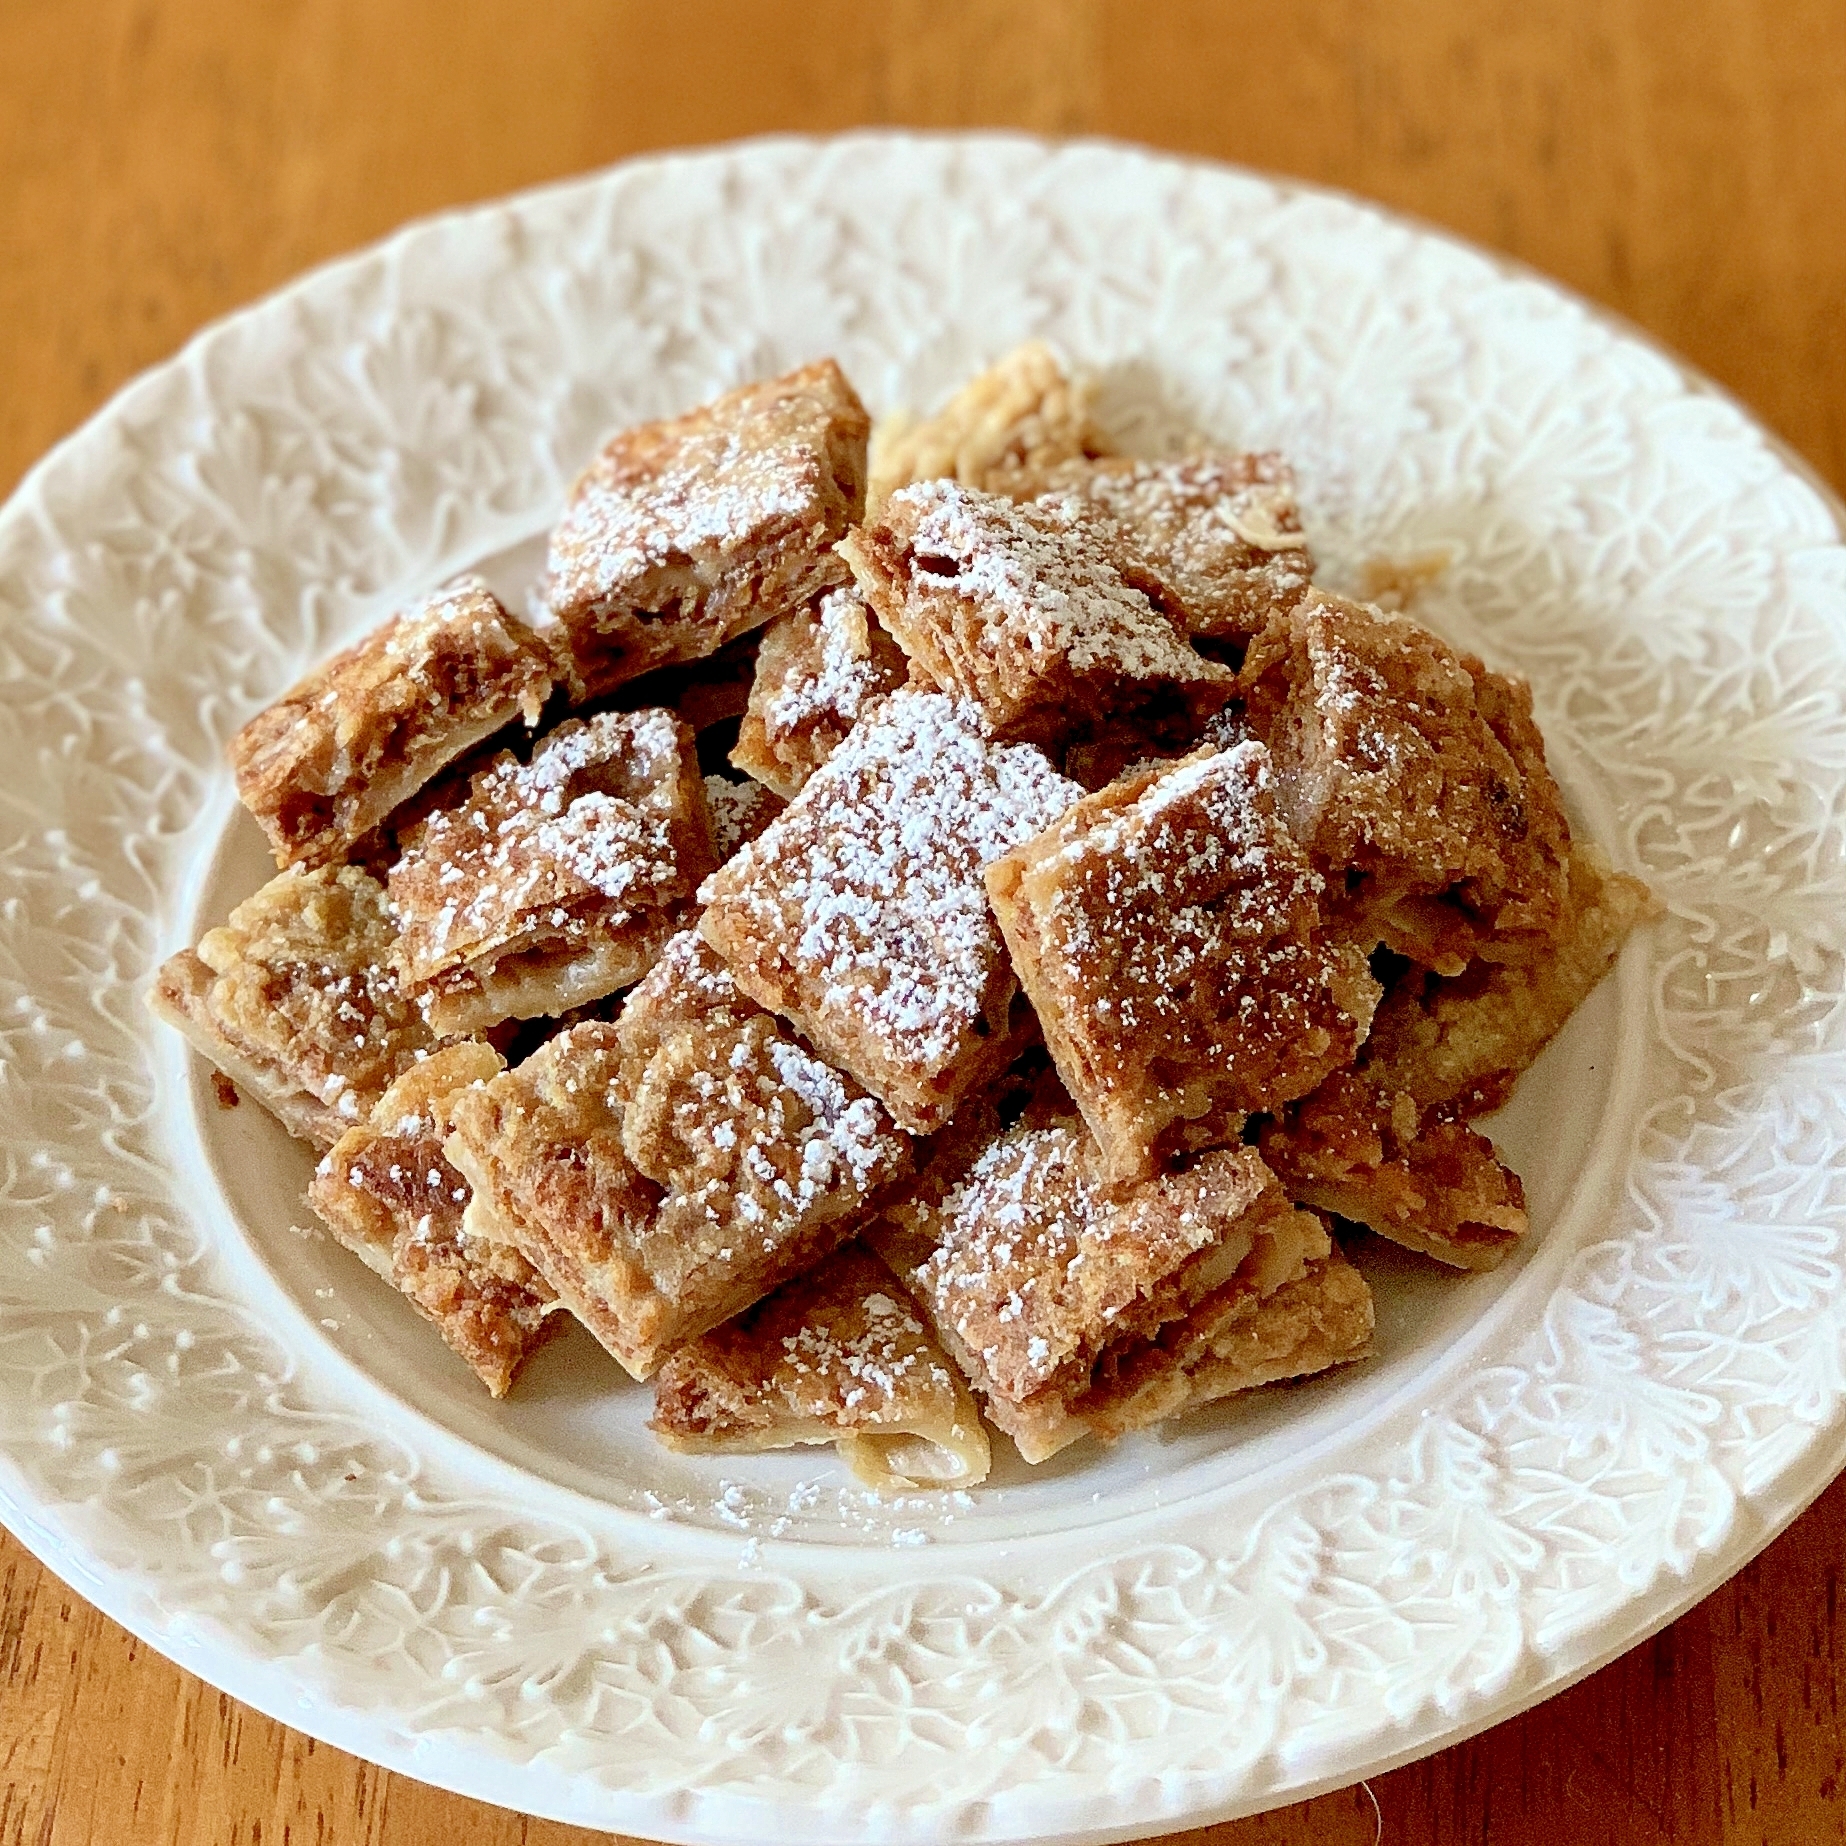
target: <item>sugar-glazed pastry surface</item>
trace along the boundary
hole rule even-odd
[[[514,1244],[614,1356],[637,1378],[649,1377],[671,1350],[744,1309],[845,1241],[863,1208],[909,1169],[909,1146],[877,1103],[815,1057],[742,993],[698,937],[679,936],[612,1025],[589,1020],[556,1035],[515,1068],[453,1100],[448,1155],[476,1189],[481,1228]]]
[[[1519,956],[1528,942],[1541,951],[1563,918],[1570,829],[1532,717],[1529,689],[1456,651],[1411,618],[1314,592],[1274,620],[1251,645],[1239,686],[1250,726],[1270,744],[1285,823],[1323,870],[1342,878],[1359,928],[1419,965],[1455,975],[1472,959]]]
[[[1334,1251],[1321,1220],[1294,1208],[1254,1150],[1216,1149],[1174,1171],[1123,1188],[1111,1183],[1095,1143],[1080,1121],[1068,1116],[967,1138],[947,1149],[912,1199],[896,1206],[874,1237],[916,1290],[940,1337],[980,1391],[990,1419],[1012,1436],[1027,1460],[1043,1460],[1090,1432],[1113,1436],[1239,1386],[1213,1364],[1217,1336],[1253,1315],[1282,1286],[1322,1273]],[[1357,1357],[1370,1337],[1369,1307],[1361,1334],[1355,1329],[1340,1357]]]
[[[1101,1145],[1111,1174],[1124,1180],[1156,1172],[1179,1148],[1232,1144],[1249,1113],[1276,1109],[1354,1059],[1379,996],[1362,947],[1323,909],[1324,882],[1278,817],[1272,761],[1263,745],[1252,742],[1129,773],[1075,805],[1037,837],[988,866],[987,886],[1015,967],[1039,1018],[1058,1070]]]

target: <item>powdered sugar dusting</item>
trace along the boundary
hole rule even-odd
[[[1016,1402],[1047,1386],[1072,1362],[1086,1360],[1135,1322],[1134,1306],[1192,1258],[1224,1240],[1236,1207],[1216,1194],[1211,1180],[1145,1185],[1134,1195],[1106,1186],[1087,1133],[1078,1123],[1017,1127],[986,1146],[931,1216],[938,1246],[916,1274],[937,1315],[979,1359],[994,1390]],[[1225,1162],[1257,1166],[1241,1149]]]
[[[780,1086],[801,1101],[809,1118],[801,1133],[802,1187],[846,1182],[868,1195],[890,1165],[891,1133],[883,1110],[872,1097],[850,1093],[839,1073],[783,1036],[767,1040],[764,1048]]]
[[[660,908],[689,896],[692,880],[710,864],[692,852],[686,813],[687,784],[692,775],[690,746],[672,713],[655,709],[564,723],[540,743],[528,764],[505,754],[474,778],[462,803],[428,817],[390,873],[391,896],[402,922],[401,966],[421,981],[538,927],[554,943],[585,940],[621,927],[639,910]]]
[[[383,624],[247,723],[228,746],[241,797],[261,822],[282,862],[318,863],[340,855],[461,752],[519,714],[534,725],[553,683],[551,657],[528,630],[511,618],[478,576],[458,580]]]
[[[810,1225],[843,1221],[908,1167],[909,1147],[881,1106],[791,1036],[742,992],[713,950],[691,931],[674,937],[617,1022],[624,1052],[621,1080],[624,1148],[638,1169],[670,1192],[662,1211],[681,1240],[703,1241],[713,1266],[745,1269]],[[720,1241],[695,1228],[700,1224],[728,1231]]]
[[[1184,605],[1193,633],[1235,637],[1253,634],[1273,611],[1295,602],[1308,586],[1313,564],[1301,526],[1292,471],[1280,455],[1207,453],[1166,461],[1131,461],[1121,457],[1073,464],[1056,474],[1055,487],[1079,494],[1117,520],[1130,547],[1172,585]]]
[[[1011,991],[1011,976],[980,878],[984,866],[1055,819],[1081,792],[1030,745],[995,745],[977,709],[939,693],[905,690],[873,709],[780,819],[705,886],[706,930],[747,982],[758,946],[784,971],[801,1016],[818,1043],[877,1091],[878,1081],[853,1054],[870,1039],[873,1059],[932,1074],[955,1063]]]
[[[863,466],[850,460],[853,441],[864,444],[864,414],[836,367],[826,364],[742,388],[678,419],[617,434],[578,482],[563,518],[552,534],[545,597],[568,627],[597,606],[617,604],[641,588],[652,574],[778,542],[797,534],[816,544],[836,535],[849,517],[840,472]]]
[[[746,409],[735,423],[685,421],[671,446],[662,445],[655,469],[638,466],[625,437],[587,471],[551,541],[549,598],[554,606],[566,596],[601,600],[614,597],[652,571],[702,551],[737,547],[764,530],[799,520],[812,510],[823,478],[819,455],[811,442],[773,440]]]
[[[844,734],[874,696],[891,688],[889,680],[870,650],[864,601],[856,590],[831,590],[821,600],[815,614],[816,631],[810,671],[791,672],[763,709],[764,730],[772,746],[783,743],[825,723]]]
[[[1302,939],[1318,918],[1323,882],[1274,817],[1272,761],[1264,745],[1247,741],[1224,753],[1202,753],[1152,777],[1134,804],[1103,811],[1044,863],[1048,879],[1058,881],[1041,916],[1041,939],[1081,979],[1087,976],[1116,1030],[1129,1033],[1182,1020],[1196,1003],[1195,982],[1235,953],[1249,999],[1298,957]]]
[[[1125,577],[1126,554],[1118,528],[1076,494],[1051,495],[1021,505],[940,480],[916,483],[894,494],[868,548],[874,558],[887,543],[901,562],[904,581],[875,600],[895,635],[939,680],[979,700],[995,723],[1009,726],[1024,713],[1079,697],[1086,704],[1120,704],[1127,689],[1169,682],[1192,688],[1229,683],[1230,675],[1195,653],[1174,618]]]
[[[750,780],[741,781],[720,775],[709,775],[704,778],[707,801],[712,820],[716,856],[720,864],[729,860],[741,845],[755,838],[784,806],[779,797],[761,784]]]
[[[1226,752],[1205,751],[1094,795],[1003,869],[1002,911],[1020,970],[1061,1074],[1121,1176],[1155,1169],[1170,1131],[1185,1145],[1217,1145],[1234,1136],[1244,1112],[1267,1109],[1304,1093],[1355,1053],[1378,997],[1362,949],[1329,929],[1321,911],[1322,881],[1275,813],[1273,765],[1265,745],[1247,741]]]
[[[882,1292],[866,1296],[853,1316],[813,1317],[781,1341],[781,1356],[800,1395],[831,1398],[842,1424],[857,1428],[906,1423],[916,1418],[920,1393],[933,1398],[953,1393],[953,1378],[914,1311]]]

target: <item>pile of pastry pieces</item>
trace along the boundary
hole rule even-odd
[[[574,486],[524,621],[468,578],[395,615],[248,722],[228,750],[242,800],[266,831],[281,873],[160,971],[150,1002],[212,1061],[221,1104],[247,1093],[322,1153],[308,1197],[332,1233],[410,1300],[497,1397],[536,1346],[573,1315],[655,1399],[652,1429],[681,1450],[750,1450],[829,1441],[874,1486],[974,1485],[990,1465],[986,1417],[1031,1462],[1368,1353],[1373,1302],[1341,1244],[1370,1231],[1462,1271],[1494,1266],[1528,1228],[1521,1184],[1477,1127],[1607,970],[1652,897],[1571,833],[1524,687],[1403,615],[1319,590],[1285,459],[1209,447],[1154,461],[1111,453],[1083,382],[1034,344],[974,379],[933,418],[879,426],[832,361],[737,389],[684,416],[615,435]]]

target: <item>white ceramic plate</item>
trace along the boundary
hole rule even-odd
[[[1846,1379],[1841,1084],[1846,1078],[1846,546],[1828,500],[1732,403],[1556,289],[1432,233],[1327,194],[1112,147],[862,136],[658,159],[412,229],[207,332],[48,458],[0,517],[0,698],[9,759],[0,809],[0,985],[6,1168],[0,1266],[0,1512],[53,1569],[165,1653],[261,1709],[382,1764],[529,1812],[678,1840],[1118,1838],[1238,1814],[1395,1764],[1527,1705],[1670,1619],[1785,1525],[1841,1465]],[[722,1464],[664,1456],[641,1430],[648,1400],[580,1337],[548,1350],[498,1411],[401,1303],[329,1242],[296,1235],[307,1162],[256,1109],[216,1110],[198,1067],[141,1009],[148,972],[261,878],[263,857],[219,759],[231,729],[334,645],[453,570],[481,560],[517,591],[571,475],[606,429],[831,352],[877,408],[930,405],[973,367],[1035,333],[1106,372],[1117,426],[1148,446],[1182,423],[1292,455],[1330,578],[1441,547],[1452,562],[1419,611],[1451,637],[1528,676],[1575,819],[1670,905],[1523,1085],[1497,1131],[1528,1184],[1538,1234],[1496,1275],[1468,1280],[1373,1249],[1381,1350],[1370,1365],[1030,1472],[1014,1463],[973,1500],[879,1507],[817,1455]]]

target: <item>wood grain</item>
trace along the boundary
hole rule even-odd
[[[198,325],[412,215],[597,165],[635,151],[773,130],[828,130],[871,122],[1103,133],[1293,173],[1370,194],[1528,261],[1637,321],[1738,393],[1837,486],[1846,487],[1846,0],[1268,0],[884,0],[698,0],[472,0],[6,0],[0,32],[0,489],[142,367],[172,352]],[[1373,1784],[1185,1838],[1214,1846],[1568,1846],[1810,1846],[1846,1840],[1839,1589],[1846,1488],[1835,1487],[1755,1564],[1664,1635],[1531,1714]],[[556,1846],[599,1837],[490,1810],[373,1769],[258,1716],[163,1662],[77,1598],[0,1533],[0,1846],[62,1846],[124,1838],[170,1846],[395,1846],[465,1835],[476,1846]]]

